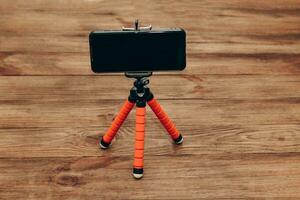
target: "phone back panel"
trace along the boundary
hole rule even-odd
[[[108,72],[121,72],[144,71],[159,71],[182,70],[186,67],[186,41],[185,30],[178,28],[172,28],[170,29],[156,29],[149,31],[97,31],[91,32],[89,37],[91,62],[92,70],[97,73]]]

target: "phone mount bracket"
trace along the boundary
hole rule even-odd
[[[150,77],[152,74],[152,72],[125,72],[125,76],[129,78],[134,78],[138,80],[142,79],[146,77]],[[122,27],[122,30],[125,31],[148,31],[152,30],[152,25],[147,26],[143,27],[139,27],[139,21],[140,20],[136,19],[134,24],[134,28],[124,27]]]
[[[144,27],[139,27],[139,21],[140,20],[136,19],[134,25],[134,27],[133,28],[129,27],[122,27],[122,30],[125,31],[148,31],[152,30],[152,25],[151,25]]]

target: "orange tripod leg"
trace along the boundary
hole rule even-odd
[[[173,140],[175,144],[180,144],[183,142],[183,138],[182,136],[176,128],[174,124],[169,118],[166,113],[167,112],[164,112],[159,103],[153,98],[147,102],[149,106],[150,106],[152,110],[156,115],[158,119],[159,119],[161,123],[165,128]]]
[[[125,120],[135,104],[134,102],[130,102],[129,100],[126,100],[118,114],[113,121],[110,127],[102,138],[99,144],[102,149],[104,149],[108,148],[111,142],[115,136],[117,132]]]
[[[145,126],[145,118],[146,110],[145,106],[143,107],[137,107],[136,110],[136,124],[135,143],[134,161],[133,166],[133,176],[138,179],[142,178],[143,174],[143,164],[144,150],[144,146]]]

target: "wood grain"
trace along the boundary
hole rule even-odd
[[[126,0],[120,1],[98,0],[18,0],[12,1],[0,0],[0,199],[181,199],[300,199],[300,173],[300,76],[300,2],[296,0],[275,1],[201,0],[164,0]],[[137,182],[131,176],[134,141],[134,112],[131,113],[108,151],[100,151],[97,140],[107,129],[122,103],[127,97],[133,81],[120,74],[95,75],[90,71],[88,37],[90,31],[100,29],[119,29],[123,26],[130,26],[137,17],[144,25],[151,24],[155,27],[183,27],[187,33],[187,69],[181,72],[166,72],[156,73],[151,78],[151,90],[184,136],[183,146],[173,146],[164,129],[149,108],[147,112],[145,155],[145,177]]]
[[[284,99],[296,102],[299,100],[300,92],[299,88],[300,84],[299,75],[228,75],[197,75],[191,74],[187,75],[183,74],[179,75],[164,75],[156,76],[156,74],[151,77],[149,86],[157,99],[169,100],[178,99],[191,99],[214,100],[220,99],[251,100],[277,100]],[[0,96],[0,100],[5,101],[15,100],[19,97],[24,98],[19,101],[25,100],[36,101],[55,101],[86,100],[124,100],[128,97],[130,88],[133,86],[134,79],[130,79],[118,76],[22,76],[22,79],[18,76],[5,76],[0,78],[0,93],[5,94]]]
[[[181,26],[187,30],[188,69],[183,73],[205,74],[299,74],[300,59],[300,3],[295,0],[274,3],[272,0],[243,2],[233,1],[179,1],[170,0],[162,2],[156,1],[118,1],[114,2],[104,1],[86,1],[82,0],[65,2],[59,1],[40,0],[38,1],[14,1],[13,5],[5,1],[1,5],[0,32],[0,61],[2,74],[12,75],[35,74],[51,75],[56,74],[91,74],[89,69],[88,42],[87,36],[91,30],[110,28],[118,29],[122,26],[129,26],[135,18],[139,18],[146,24],[151,23],[157,27]]]
[[[58,199],[88,199],[92,198],[107,199],[180,199],[199,199],[199,197],[210,199],[220,198],[239,199],[251,197],[256,199],[271,198],[298,198],[297,191],[300,185],[299,162],[299,153],[290,154],[242,154],[200,155],[173,155],[144,157],[148,175],[141,181],[134,181],[128,172],[131,168],[131,156],[112,156],[75,158],[71,157],[59,158],[26,158],[0,159],[0,173],[5,172],[0,185],[3,196],[11,199],[21,197],[27,199],[39,199],[43,198]],[[25,184],[27,189],[23,190]]]
[[[172,146],[167,134],[163,130],[159,123],[147,121],[145,156],[187,155],[212,155],[225,153],[238,154],[242,153],[246,155],[256,153],[265,153],[269,154],[281,152],[286,154],[292,152],[299,153],[300,127],[292,124],[286,125],[249,125],[245,124],[239,125],[232,124],[226,125],[215,124],[211,125],[202,124],[194,128],[190,126],[178,126],[178,128],[185,136],[185,141],[183,145],[177,148]],[[130,159],[134,149],[134,124],[126,122],[119,132],[111,147],[110,151],[101,151],[97,145],[99,136],[103,135],[107,128],[107,126],[70,128],[53,128],[49,127],[43,128],[19,128],[1,129],[0,157],[7,158],[11,158],[68,157],[99,156],[111,155],[112,156],[128,156]]]

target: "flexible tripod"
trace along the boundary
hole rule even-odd
[[[142,178],[143,174],[143,167],[144,147],[145,125],[146,103],[150,106],[152,110],[165,128],[173,140],[175,144],[179,145],[183,142],[183,138],[167,115],[163,110],[158,102],[154,97],[147,85],[149,81],[148,77],[153,74],[150,72],[143,73],[124,73],[127,77],[136,79],[133,86],[130,91],[130,95],[123,105],[118,114],[114,119],[110,127],[100,141],[99,144],[102,149],[107,149],[110,145],[117,132],[136,103],[136,120],[135,143],[135,147],[133,167],[133,176],[138,179]]]

